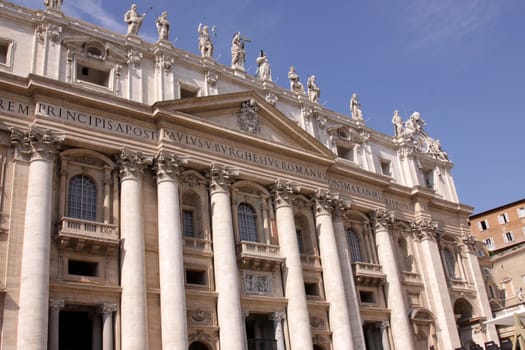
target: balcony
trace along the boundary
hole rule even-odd
[[[374,264],[362,262],[356,262],[352,264],[353,273],[357,284],[363,286],[378,286],[383,285],[386,279],[386,275],[382,271],[381,265]]]
[[[280,255],[280,251],[278,246],[261,243],[245,241],[241,241],[237,246],[237,258],[241,267],[244,268],[253,270],[274,271],[278,268],[283,261]]]
[[[448,278],[448,282],[450,287],[453,291],[460,292],[466,292],[470,293],[474,292],[473,286],[474,285],[464,280],[460,280]]]
[[[117,226],[103,223],[83,220],[72,218],[62,218],[59,224],[58,232],[56,238],[61,249],[71,249],[77,252],[81,252],[100,255],[113,255],[119,246],[119,235]]]
[[[183,237],[184,243],[184,253],[190,253],[209,256],[212,256],[212,243],[210,240],[198,238],[190,237]]]
[[[321,267],[320,257],[316,255],[301,254],[301,261],[304,269],[305,268],[315,270],[322,271],[322,265]]]
[[[403,281],[405,284],[420,285],[422,286],[423,284],[420,274],[418,273],[406,271],[403,271],[402,273],[403,277]]]

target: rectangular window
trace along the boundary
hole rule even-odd
[[[199,285],[203,286],[207,286],[208,285],[207,276],[207,272],[202,270],[196,270],[186,269],[185,273],[186,277],[186,283],[189,284]]]
[[[489,250],[493,250],[495,249],[494,242],[493,238],[489,238],[485,240],[486,246],[487,244],[487,249]]]
[[[189,210],[184,210],[182,211],[183,227],[183,235],[186,237],[194,237],[194,220],[193,211]]]
[[[375,297],[374,292],[370,291],[361,291],[363,290],[359,291],[360,301],[363,303],[375,303]]]
[[[304,284],[305,288],[305,292],[307,296],[318,296],[320,295],[318,285],[317,283],[306,283]]]
[[[86,82],[105,87],[109,87],[109,80],[110,72],[98,69],[85,65],[78,63],[76,69],[76,76],[77,80]]]
[[[85,276],[96,277],[98,276],[98,262],[90,262],[75,260],[68,260],[68,274],[73,275]]]
[[[383,175],[388,176],[392,176],[391,166],[391,162],[387,160],[381,160],[381,171]]]
[[[199,89],[196,87],[189,86],[185,85],[181,85],[180,88],[180,98],[182,99],[187,98],[191,98],[198,97]]]
[[[513,238],[513,234],[510,230],[509,232],[505,232],[503,236],[505,242],[508,243],[513,241],[514,240]]]
[[[429,189],[433,189],[434,187],[434,173],[432,169],[428,170],[425,170],[423,174],[425,187]]]
[[[518,217],[521,218],[525,218],[525,207],[522,207],[517,209]]]
[[[354,161],[354,152],[352,147],[346,147],[338,145],[337,148],[337,153],[339,157],[347,160]]]
[[[509,222],[509,217],[507,213],[503,213],[503,214],[498,215],[498,220],[499,224],[505,224]]]
[[[4,66],[7,62],[8,53],[9,45],[3,42],[0,42],[0,64],[4,64]]]
[[[12,64],[12,60],[14,48],[15,45],[14,42],[7,39],[4,39],[0,38],[0,65],[10,67]]]
[[[478,223],[479,225],[478,224],[480,231],[482,231],[487,230],[489,227],[488,221],[487,220],[483,220]]]

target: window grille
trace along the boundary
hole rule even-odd
[[[68,211],[67,216],[73,218],[85,220],[96,221],[96,199],[97,195],[96,186],[94,182],[86,176],[78,175],[70,179],[68,198]]]
[[[241,203],[238,207],[238,212],[239,232],[241,241],[246,241],[257,242],[257,221],[256,223],[257,216],[255,211],[253,207],[245,203]]]
[[[354,231],[350,230],[348,230],[349,243],[352,262],[359,262],[363,261],[362,257],[359,243],[359,239],[357,235]]]
[[[187,237],[193,237],[194,235],[194,224],[193,211],[189,210],[183,210],[183,235]]]

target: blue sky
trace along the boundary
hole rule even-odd
[[[249,0],[201,0],[185,1],[163,0],[135,1],[142,13],[152,6],[141,29],[141,36],[148,41],[156,41],[154,20],[163,10],[168,11],[171,24],[170,38],[179,48],[198,53],[196,30],[199,22],[216,26],[215,56],[220,63],[230,65],[230,39],[237,30],[253,41],[247,44],[247,70],[254,75],[256,67],[255,59],[260,49],[264,49],[272,66],[273,79],[281,86],[288,87],[287,71],[294,64],[304,84],[308,75],[315,74],[321,91],[320,102],[330,109],[347,115],[349,98],[354,91],[358,93],[367,125],[384,133],[392,134],[391,116],[397,108],[404,119],[417,110],[427,123],[426,130],[433,138],[438,139],[455,164],[453,173],[461,202],[475,207],[474,212],[480,212],[524,197],[525,167],[523,139],[525,116],[522,105],[525,101],[525,0],[339,0],[311,1],[283,0],[268,2]],[[67,14],[123,33],[127,30],[121,17],[133,2],[93,0],[64,0],[63,11]],[[43,0],[18,0],[12,2],[32,8],[43,8]]]

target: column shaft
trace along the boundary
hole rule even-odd
[[[318,229],[319,242],[323,273],[323,280],[325,288],[326,298],[330,304],[329,311],[329,321],[332,332],[332,341],[334,349],[354,349],[352,338],[350,319],[345,293],[342,273],[338,255],[338,250],[331,216],[329,211],[323,208],[319,203],[317,209],[316,221]]]
[[[116,311],[117,307],[116,305],[106,304],[102,307],[102,350],[114,350],[113,325],[113,312]]]
[[[347,242],[345,238],[346,234],[343,222],[339,217],[334,222],[335,237],[340,261],[345,293],[349,311],[351,328],[354,347],[357,350],[365,350],[365,344],[358,298],[356,291],[351,264],[351,258]]]
[[[52,191],[52,174],[53,162],[45,159],[35,159],[30,162],[24,233],[24,241],[22,251],[22,258],[18,323],[18,350],[43,350],[47,348],[48,323],[49,272],[51,225]]]
[[[403,290],[402,282],[400,272],[397,265],[396,255],[391,238],[390,233],[385,224],[376,223],[375,227],[377,248],[379,261],[386,276],[387,282],[386,281],[385,291],[387,298],[387,305],[391,312],[390,320],[391,328],[396,348],[407,350],[416,350],[413,340],[413,336],[408,317],[408,309],[406,305],[405,294]]]
[[[212,177],[211,192],[210,190],[213,241],[215,278],[218,295],[217,308],[219,328],[220,344],[220,349],[237,350],[243,350],[244,346],[245,338],[243,329],[245,325],[242,316],[240,300],[240,294],[239,275],[237,266],[231,207],[230,195],[228,185],[223,183],[220,178],[223,174],[215,174],[219,179]]]
[[[287,316],[290,338],[291,348],[295,350],[309,350],[313,348],[310,322],[305,290],[303,272],[298,243],[294,218],[293,208],[285,199],[278,196],[276,200],[276,216],[277,228],[279,236],[280,252],[285,261],[283,267],[283,276],[285,291],[285,296],[288,300],[287,309]]]
[[[144,238],[142,208],[142,180],[141,175],[128,175],[123,178],[121,184],[121,240],[121,284],[122,288],[121,305],[122,348],[128,350],[144,350],[148,348],[147,333],[147,303],[146,292]]]
[[[50,303],[49,314],[49,321],[48,350],[59,350],[59,315],[60,311],[64,306],[64,300],[50,300],[49,305]]]
[[[158,174],[159,178],[157,185],[158,201],[159,254],[160,291],[161,305],[162,335],[163,350],[188,349],[185,291],[182,230],[178,183],[174,179],[167,177],[163,179]]]

